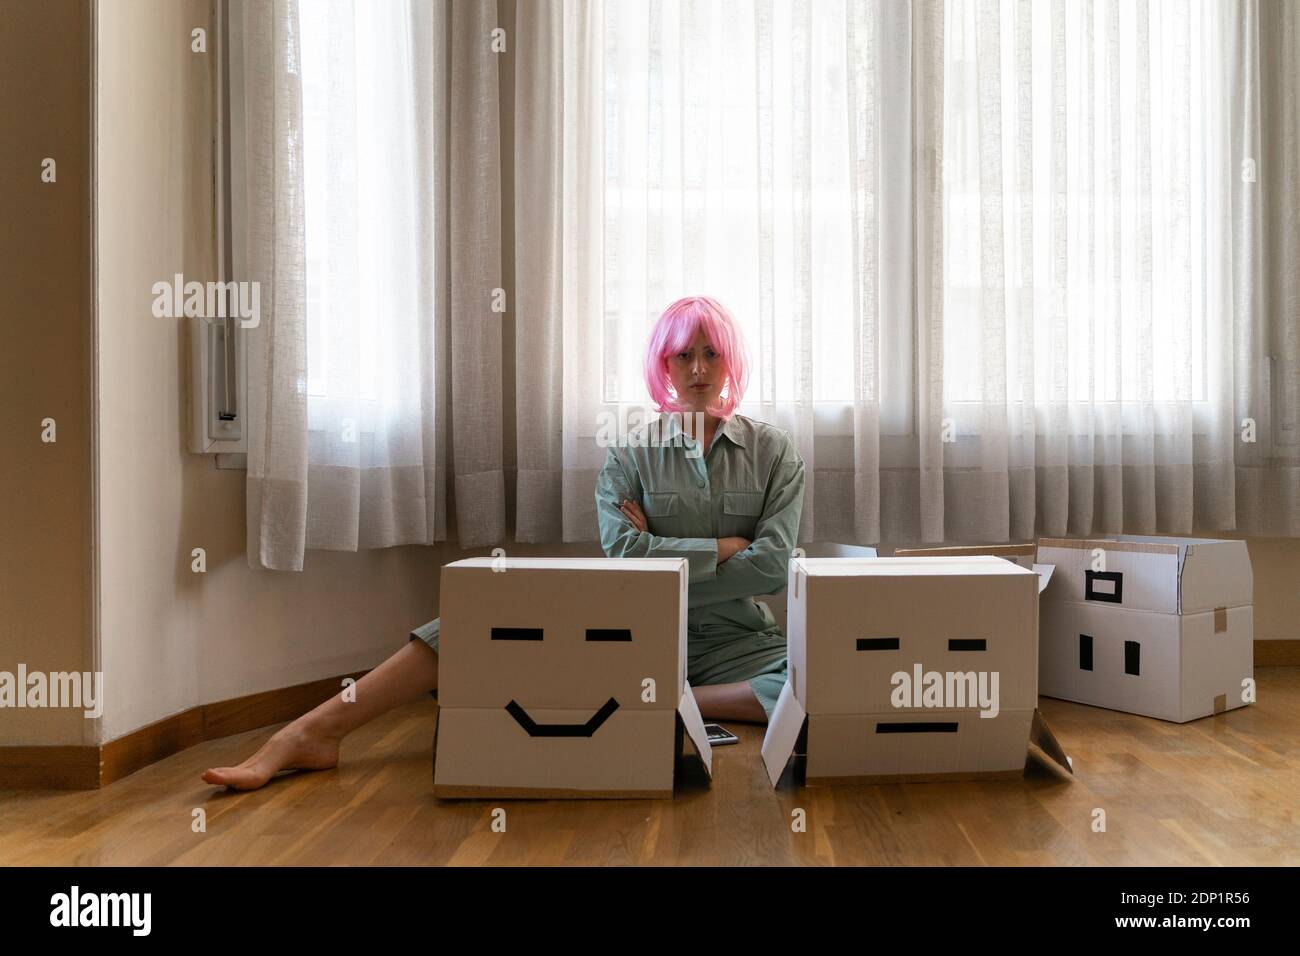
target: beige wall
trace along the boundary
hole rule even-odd
[[[31,671],[94,671],[92,496],[92,356],[90,201],[91,9],[89,0],[3,0],[0,9],[0,213],[0,503],[0,670],[15,673],[20,662]],[[77,709],[5,709],[0,711],[0,745],[90,743],[97,726]],[[48,156],[56,161],[57,182],[41,182],[41,163]],[[41,443],[41,421],[55,419],[57,443]]]
[[[1253,569],[1255,602],[1254,609],[1255,640],[1300,640],[1300,539],[1286,538],[1254,538],[1247,541]]]

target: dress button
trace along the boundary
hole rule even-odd
[[[697,483],[700,488],[704,488],[706,481],[702,478],[697,479]]]

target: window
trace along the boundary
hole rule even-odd
[[[418,89],[409,13],[405,4],[301,4],[299,8],[302,95],[309,429],[333,430],[342,422],[363,433],[375,430],[412,403],[419,362],[413,351],[420,339],[419,326],[433,319],[420,311],[429,270],[421,252],[427,249],[428,197],[422,190],[421,111],[432,109],[425,91]]]
[[[1065,4],[1065,21],[1056,35],[1052,4],[1029,4],[1031,72],[1017,57],[1017,4],[1003,0],[998,23],[1000,85],[1000,184],[991,192],[981,189],[981,100],[976,1],[951,0],[947,3],[945,106],[945,390],[950,402],[982,402],[985,398],[985,330],[981,316],[985,292],[981,283],[982,202],[991,201],[1001,211],[1004,309],[1006,394],[1012,400],[1023,393],[1041,403],[1058,398],[1060,383],[1070,403],[1143,401],[1147,391],[1156,403],[1207,400],[1207,278],[1213,254],[1206,226],[1210,144],[1227,138],[1211,138],[1202,114],[1213,72],[1212,24],[1199,8],[1178,19],[1174,8],[1152,3],[1145,31],[1147,64],[1140,84],[1138,4],[1116,6]],[[1032,194],[1022,196],[1018,112],[1021,94],[1032,98]],[[1022,214],[1029,212],[1033,274],[1022,274]],[[1054,274],[1053,225],[1065,230],[1065,275]],[[1064,118],[1063,156],[1054,154],[1054,118]],[[1149,307],[1152,321],[1150,342],[1142,342],[1138,316]],[[1053,330],[1055,312],[1063,307],[1068,321],[1064,341]],[[1150,286],[1144,289],[1139,266],[1144,255],[1150,258]],[[1064,383],[1053,365],[1064,357],[1068,367]],[[1149,197],[1143,197],[1143,167],[1148,165]]]
[[[1065,4],[1065,22],[1053,24],[1054,4],[1029,4],[1028,59],[1017,48],[1017,2],[1003,0],[994,29],[1002,81],[989,116],[982,115],[976,0],[950,0],[945,4],[944,229],[944,391],[949,407],[987,402],[1134,406],[1205,401],[1213,391],[1211,273],[1221,257],[1210,210],[1223,135],[1196,106],[1212,93],[1215,60],[1213,12],[1153,3],[1142,33],[1135,4]],[[846,409],[856,396],[881,402],[886,431],[910,432],[915,387],[910,252],[912,222],[908,186],[911,145],[910,60],[905,3],[877,7],[880,55],[871,67],[881,105],[875,122],[880,194],[862,196],[879,220],[879,341],[860,383],[854,381],[853,247],[845,4],[778,4],[773,11],[770,85],[759,79],[766,67],[755,42],[754,3],[704,4],[697,21],[683,22],[690,8],[664,0],[655,21],[641,4],[617,5],[607,9],[605,43],[606,252],[605,401],[636,402],[643,393],[639,362],[646,328],[673,295],[660,273],[692,275],[731,307],[746,332],[756,362],[751,397],[793,400],[795,275],[808,268],[814,399],[827,412]],[[758,218],[761,199],[772,239],[773,329],[761,329],[756,307],[761,270]],[[996,290],[984,288],[985,209],[996,209],[1002,228],[1002,281]],[[981,124],[993,118],[1001,134],[994,181],[981,184]],[[1021,195],[1020,95],[1031,95],[1028,192]],[[798,81],[803,29],[810,40],[808,115],[790,93]],[[803,214],[811,218],[806,264],[796,244]],[[759,174],[764,141],[772,143],[770,179]],[[1026,240],[1032,248],[1032,274],[1022,274]],[[978,428],[978,416],[959,417],[961,431]],[[1151,314],[1150,334],[1136,317]],[[1141,63],[1138,36],[1147,37]]]
[[[777,4],[772,13],[770,58],[755,44],[757,5],[748,1],[687,6],[666,0],[653,21],[651,9],[637,3],[606,6],[604,39],[605,249],[604,402],[637,403],[645,396],[640,364],[646,333],[661,309],[680,294],[710,294],[725,302],[742,325],[755,364],[747,400],[788,401],[796,396],[795,363],[785,359],[800,347],[790,315],[802,294],[810,296],[813,399],[835,409],[853,400],[855,379],[851,321],[854,283],[849,157],[848,93],[843,8],[833,4]],[[908,386],[893,393],[910,396],[911,330],[906,308],[890,312],[880,337],[906,357]],[[759,314],[758,282],[765,272],[771,277],[772,314],[765,330]],[[802,75],[811,86],[813,107],[806,117],[791,91]],[[806,264],[791,238],[801,232],[806,216],[812,247]],[[869,401],[882,389],[875,370],[862,378]],[[764,264],[759,231],[771,232],[771,261]],[[807,30],[812,57],[803,65],[800,34]],[[677,276],[694,277],[696,288],[678,289]],[[901,400],[899,416],[910,415],[910,402]],[[906,90],[906,73],[889,80]],[[795,278],[806,267],[807,286]],[[864,197],[874,211],[875,196]]]

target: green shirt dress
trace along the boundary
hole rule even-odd
[[[601,545],[608,557],[684,557],[689,563],[688,618],[688,680],[693,686],[747,681],[770,718],[787,675],[786,639],[769,609],[754,596],[779,593],[786,585],[788,561],[798,535],[805,483],[804,464],[786,430],[737,414],[719,427],[706,454],[700,455],[700,442],[683,434],[677,417],[667,414],[628,433],[627,444],[609,448],[595,491]],[[751,545],[719,565],[715,539],[734,536],[750,539]],[[640,533],[618,507],[625,497],[639,502],[650,530]],[[438,649],[439,619],[412,630],[410,636]]]

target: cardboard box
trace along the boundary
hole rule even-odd
[[[686,675],[688,562],[682,558],[645,559],[484,557],[456,561],[443,567],[438,719],[434,748],[434,794],[441,797],[670,797],[684,738],[690,740],[707,774],[711,776],[711,749]]]
[[[790,563],[788,621],[790,675],[764,739],[763,758],[775,787],[792,755],[803,756],[807,784],[1011,777],[1022,774],[1028,749],[1070,770],[1069,763],[1037,709],[1038,576],[1008,561],[986,556],[798,559]],[[927,695],[916,691],[938,673],[945,690],[962,691],[964,674],[997,688],[995,707],[982,707],[976,693]]]
[[[805,557],[815,558],[820,557],[877,557],[877,550],[873,547],[850,545],[833,542],[812,542],[801,547]],[[772,595],[757,596],[756,600],[760,603],[766,604],[774,619],[782,628],[782,633],[788,633],[786,621],[787,609],[787,590],[784,586],[781,590]]]
[[[1111,538],[1039,540],[1038,561],[1056,564],[1054,579],[1042,596],[1039,691],[1048,696],[1176,722],[1184,722],[1243,706],[1244,681],[1253,677],[1253,577],[1245,541],[1122,535]]]
[[[1054,570],[1053,565],[1037,563],[1037,547],[1033,542],[1024,544],[960,546],[908,549],[899,549],[894,552],[894,557],[948,557],[971,556],[993,556],[1002,558],[1022,567],[1033,571],[1039,575],[1039,589],[1040,595],[1048,584]]]

